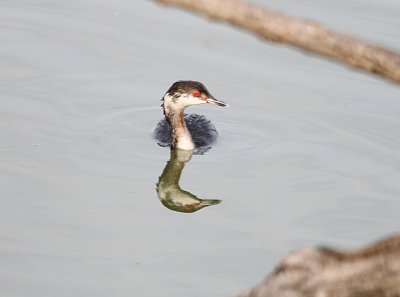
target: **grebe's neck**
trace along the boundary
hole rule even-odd
[[[174,109],[170,106],[164,102],[163,107],[165,116],[170,125],[172,132],[172,148],[178,148],[184,150],[193,150],[195,147],[191,135],[186,126],[184,118],[184,108]]]

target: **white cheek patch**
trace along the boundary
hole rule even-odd
[[[168,93],[164,96],[164,107],[168,110],[182,110],[184,107],[180,102],[179,98],[172,96]]]
[[[188,106],[200,104],[207,103],[206,101],[199,98],[200,97],[195,97],[191,95],[183,94],[178,97],[172,96],[168,93],[164,96],[164,101],[165,105],[171,108],[176,109],[183,109]]]
[[[165,103],[172,103],[177,99],[175,98],[168,93],[165,94],[163,99]]]
[[[196,97],[192,95],[184,95],[179,98],[179,99],[185,106],[194,105],[206,103],[207,102],[198,97]]]

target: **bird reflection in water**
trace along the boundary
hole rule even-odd
[[[193,154],[193,150],[171,149],[170,158],[165,167],[156,186],[157,195],[163,205],[171,210],[180,212],[189,213],[195,212],[207,206],[219,204],[222,200],[212,199],[201,199],[189,192],[181,189],[179,185],[181,174],[185,165],[191,158]]]

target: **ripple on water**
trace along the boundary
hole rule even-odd
[[[265,115],[257,115],[251,114],[241,111],[232,110],[227,116],[214,122],[220,134],[219,140],[216,145],[218,150],[224,150],[224,156],[233,157],[240,155],[247,155],[251,154],[253,159],[255,154],[256,155],[261,153],[262,151],[273,143],[276,133],[276,129],[271,122],[268,122]]]
[[[169,154],[169,150],[158,145],[152,134],[158,122],[163,116],[159,107],[142,107],[138,108],[126,108],[103,116],[102,121],[106,127],[102,130],[106,136],[102,138],[102,146],[109,154],[120,155],[124,158],[135,158],[139,159],[143,162],[157,162],[164,159]],[[230,112],[222,115],[218,111],[205,112],[199,111],[199,113],[204,115],[214,123],[219,133],[219,137],[217,141],[213,146],[213,152],[221,154],[222,151],[223,157],[231,158],[240,155],[244,156],[251,154],[252,158],[260,154],[265,153],[265,149],[274,142],[277,134],[277,129],[271,121],[263,114],[255,114],[238,110],[230,109]]]
[[[164,160],[166,154],[159,154],[163,148],[159,147],[156,142],[152,137],[152,132],[161,116],[160,107],[140,107],[138,108],[127,108],[102,116],[102,121],[105,126],[101,131],[105,134],[101,138],[101,146],[107,154],[112,154],[121,158],[125,158],[130,160],[135,159],[145,163],[151,163],[154,161]]]

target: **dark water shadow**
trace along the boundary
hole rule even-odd
[[[208,206],[219,204],[222,200],[212,199],[201,199],[191,193],[180,188],[179,181],[185,164],[190,161],[194,151],[190,151],[178,149],[171,149],[170,159],[167,163],[162,173],[156,186],[157,195],[162,204],[169,209],[174,211],[188,213],[192,213]]]

